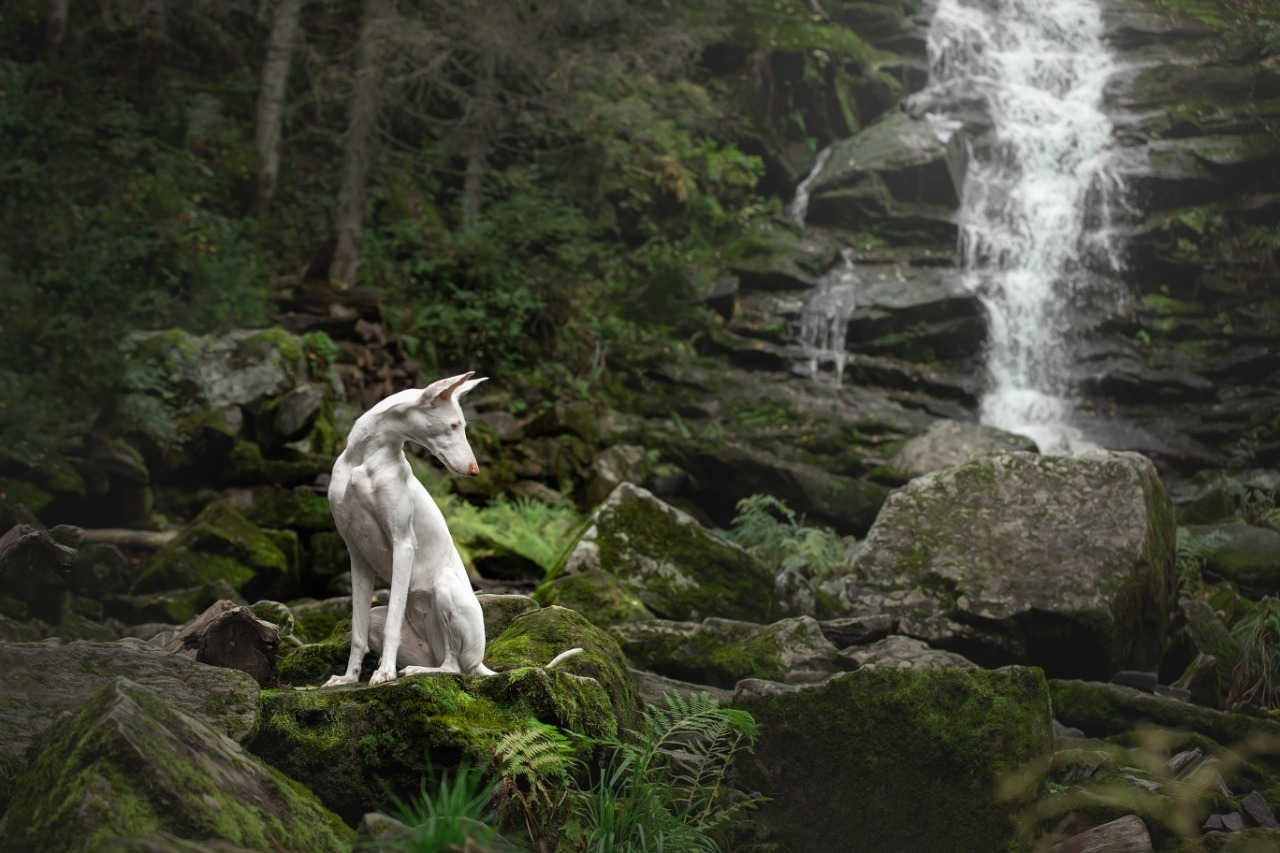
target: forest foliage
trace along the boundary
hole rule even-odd
[[[543,370],[540,381],[570,385],[605,365],[611,344],[648,324],[678,323],[692,293],[750,247],[750,220],[780,205],[761,188],[764,129],[743,105],[771,73],[758,58],[781,41],[795,42],[810,75],[852,74],[862,48],[850,31],[819,20],[805,5],[745,0],[670,4],[637,0],[429,0],[301,3],[280,115],[279,176],[262,204],[255,128],[273,18],[286,1],[12,0],[0,5],[0,283],[7,301],[0,323],[0,430],[51,436],[50,426],[87,423],[119,382],[121,349],[133,330],[179,326],[202,333],[269,323],[274,296],[326,278],[347,148],[356,129],[348,123],[358,49],[375,58],[379,83],[365,180],[358,285],[380,289],[398,334],[425,369],[479,366],[498,376]],[[742,61],[728,73],[709,71],[702,52],[712,42],[736,44]],[[800,144],[818,144],[794,128]]]

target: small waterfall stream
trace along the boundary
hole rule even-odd
[[[929,33],[930,90],[960,111],[981,103],[992,129],[974,138],[960,211],[960,249],[967,284],[985,304],[990,318],[987,391],[981,403],[981,422],[1032,438],[1043,452],[1072,452],[1090,447],[1072,417],[1072,299],[1080,298],[1090,270],[1118,271],[1120,263],[1107,238],[1110,209],[1120,190],[1112,171],[1112,124],[1101,108],[1104,87],[1115,65],[1103,42],[1101,13],[1096,0],[939,0]]]
[[[798,184],[793,198],[786,207],[785,212],[788,218],[802,229],[805,225],[810,197],[809,193],[811,186],[821,173],[832,153],[834,145],[829,145],[817,153],[813,166],[807,176]]]
[[[820,370],[829,363],[834,373],[834,382],[837,389],[842,385],[847,356],[845,347],[849,321],[855,307],[858,278],[851,249],[843,249],[841,262],[818,279],[800,311],[799,336],[801,351],[808,364],[809,376],[816,380],[821,376]]]

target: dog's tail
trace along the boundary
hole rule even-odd
[[[583,649],[579,648],[573,648],[561,653],[544,666],[548,669],[554,669],[560,664],[582,653]]]

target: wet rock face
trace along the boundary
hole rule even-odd
[[[998,658],[1013,649],[1025,649],[1026,660],[1050,671],[1104,679],[1120,668],[1155,668],[1162,652],[1173,591],[1174,524],[1170,502],[1149,460],[1134,454],[1090,454],[1080,457],[1042,457],[1031,454],[1007,454],[971,460],[956,468],[921,477],[892,494],[865,541],[855,569],[865,584],[884,589],[921,588],[934,594],[946,618],[991,636],[989,650]]]

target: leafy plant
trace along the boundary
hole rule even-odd
[[[738,512],[727,535],[763,563],[781,570],[794,570],[812,578],[823,577],[848,564],[848,550],[854,543],[853,537],[841,536],[828,528],[806,526],[784,501],[767,494],[756,494],[743,499],[737,505]]]
[[[1239,619],[1232,629],[1232,634],[1242,647],[1241,655],[1228,696],[1228,706],[1242,702],[1252,703],[1269,709],[1280,709],[1280,599],[1266,596],[1257,606]]]
[[[392,808],[392,816],[408,827],[408,833],[398,838],[376,841],[375,848],[399,853],[439,853],[454,848],[462,848],[470,839],[493,851],[515,851],[522,849],[494,828],[496,816],[491,804],[499,784],[497,780],[487,781],[482,773],[464,762],[452,773],[445,769],[437,778],[430,771],[422,779],[418,796],[405,801],[388,790]]]
[[[571,741],[556,728],[532,721],[528,727],[508,733],[495,747],[493,765],[499,782],[496,791],[497,801],[518,807],[531,839],[538,850],[547,849],[549,829],[568,801],[574,784],[573,775],[582,763],[576,758]]]
[[[1178,527],[1176,533],[1176,548],[1175,567],[1179,599],[1189,597],[1199,589],[1202,583],[1202,573],[1205,562],[1215,549],[1225,541],[1226,537],[1221,531],[1214,530],[1206,534],[1193,534],[1188,528]]]
[[[581,518],[569,503],[554,505],[522,496],[514,497],[500,495],[483,507],[477,507],[451,493],[449,479],[415,458],[411,463],[419,480],[424,484],[442,510],[465,562],[470,563],[497,548],[527,558],[546,570],[552,568],[569,542],[570,535]]]
[[[748,712],[723,708],[707,693],[685,695],[667,694],[664,707],[652,704],[645,710],[643,728],[632,733],[632,740],[613,743],[613,755],[577,808],[581,836],[573,839],[573,849],[590,853],[646,853],[650,851],[720,851],[715,836],[740,808],[724,786],[727,774],[736,756],[754,744],[758,726]]]

